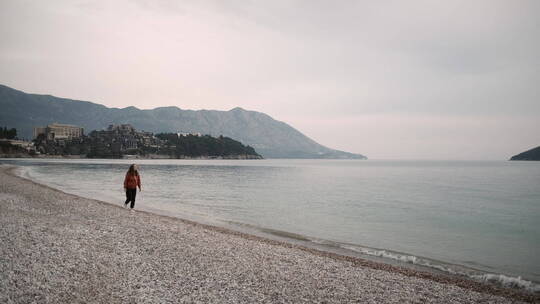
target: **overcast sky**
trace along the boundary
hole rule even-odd
[[[220,1],[72,1],[47,1],[1,0],[0,5],[0,83],[23,91],[91,101],[111,107],[135,106],[144,109],[173,105],[185,109],[206,109],[229,110],[237,106],[266,113],[291,125],[318,142],[329,147],[363,154],[373,159],[504,159],[540,144],[540,1],[505,0],[421,1]]]

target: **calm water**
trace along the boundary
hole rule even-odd
[[[264,232],[291,236],[356,252],[419,265],[425,265],[442,270],[527,285],[522,279],[537,282],[528,288],[537,289],[540,278],[540,162],[376,161],[336,160],[270,160],[250,161],[138,160],[144,191],[138,194],[136,208],[218,224],[246,227]],[[134,161],[118,160],[51,160],[45,161],[25,160],[3,161],[24,166],[23,175],[68,192],[121,205],[125,199],[122,182],[129,163]],[[485,275],[501,273],[505,276]]]

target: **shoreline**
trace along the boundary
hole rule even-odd
[[[179,226],[189,227],[199,233],[209,231],[216,235],[219,240],[226,238],[235,238],[261,246],[270,246],[272,250],[286,251],[285,255],[292,250],[294,254],[305,255],[307,259],[324,259],[326,263],[337,263],[339,267],[346,266],[341,270],[356,272],[382,272],[392,275],[421,281],[425,284],[438,285],[461,289],[465,291],[500,297],[511,300],[519,300],[529,302],[540,302],[540,296],[518,290],[500,287],[455,276],[431,273],[372,261],[356,257],[347,256],[277,240],[267,238],[233,230],[180,218],[138,210],[129,216],[141,217],[158,225],[172,226],[173,230]],[[1,165],[0,174],[12,179],[14,183],[31,185],[39,191],[53,193],[67,202],[64,207],[68,209],[77,209],[77,206],[73,205],[73,201],[84,201],[86,205],[90,205],[98,215],[106,213],[107,209],[116,213],[123,219],[127,211],[116,205],[106,202],[80,197],[21,177],[12,172],[19,167]],[[88,217],[84,214],[80,214],[80,210],[70,210],[78,217]],[[475,302],[479,299],[474,300],[469,298],[461,300]],[[434,298],[427,296],[428,300],[439,302]],[[14,191],[15,195],[25,196],[25,193],[18,193]],[[387,290],[388,296],[395,291]],[[213,249],[214,244],[205,244]],[[100,205],[104,210],[96,209]],[[2,184],[0,190],[6,189]],[[0,264],[2,270],[6,265]],[[411,299],[403,298],[401,300],[407,301]],[[122,223],[113,223],[118,226]],[[306,272],[311,269],[302,269]],[[0,198],[0,204],[4,203]],[[0,205],[0,209],[6,206]],[[387,301],[385,297],[380,299]],[[6,193],[2,190],[1,195]],[[98,221],[94,218],[93,222]],[[294,257],[292,260],[294,265]],[[4,278],[0,277],[0,281]]]
[[[136,208],[155,214],[169,216],[212,226],[216,226],[227,229],[261,237],[307,247],[313,249],[366,260],[378,263],[388,264],[399,267],[403,267],[430,273],[462,278],[490,285],[524,291],[535,294],[540,294],[540,287],[539,282],[523,277],[519,274],[510,274],[472,267],[443,261],[424,256],[382,248],[369,247],[362,244],[342,242],[324,239],[311,235],[303,235],[283,230],[279,230],[225,219],[208,219],[203,216],[189,215],[178,213],[172,214],[168,211],[154,208],[142,204]],[[61,188],[35,178],[20,171],[17,175],[26,179],[60,190]],[[79,194],[75,191],[68,191],[68,193],[86,198],[95,198],[86,194]],[[118,197],[114,199],[108,198],[98,198],[108,203],[116,204]],[[21,169],[26,166],[18,164]]]

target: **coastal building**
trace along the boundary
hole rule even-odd
[[[110,124],[106,130],[96,131],[92,131],[88,136],[96,143],[100,143],[100,145],[108,147],[115,153],[123,153],[127,151],[138,149],[144,147],[158,148],[161,142],[160,140],[156,138],[152,132],[138,131],[130,124]]]
[[[33,134],[35,140],[39,135],[44,135],[47,140],[62,139],[68,139],[79,138],[84,135],[84,129],[78,126],[65,124],[54,123],[43,127],[34,127]]]
[[[110,124],[107,129],[107,131],[111,131],[120,133],[125,134],[130,133],[134,133],[136,132],[134,127],[132,125],[128,124]]]
[[[122,150],[124,150],[137,149],[138,147],[139,142],[138,138],[134,137],[130,137],[128,138],[124,138],[123,141],[122,146]]]
[[[33,142],[31,142],[20,140],[2,139],[0,139],[0,143],[5,143],[20,147],[25,149],[29,149],[34,146]]]
[[[158,147],[160,142],[154,135],[152,132],[148,132],[142,131],[140,132],[139,133],[140,141],[141,141],[143,145],[153,147]]]
[[[38,136],[42,134],[46,135],[46,127],[34,127],[33,130],[33,139],[37,139]]]
[[[181,132],[177,132],[177,136],[191,136],[189,135],[194,136],[200,137],[203,135],[200,133],[195,133]]]

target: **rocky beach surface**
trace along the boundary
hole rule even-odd
[[[184,220],[139,211],[131,212],[121,207],[123,197],[119,197],[118,206],[61,192],[14,175],[10,166],[0,166],[0,303],[266,303],[509,303],[538,302],[538,296],[516,290],[497,287],[460,278],[433,274],[329,253]]]

